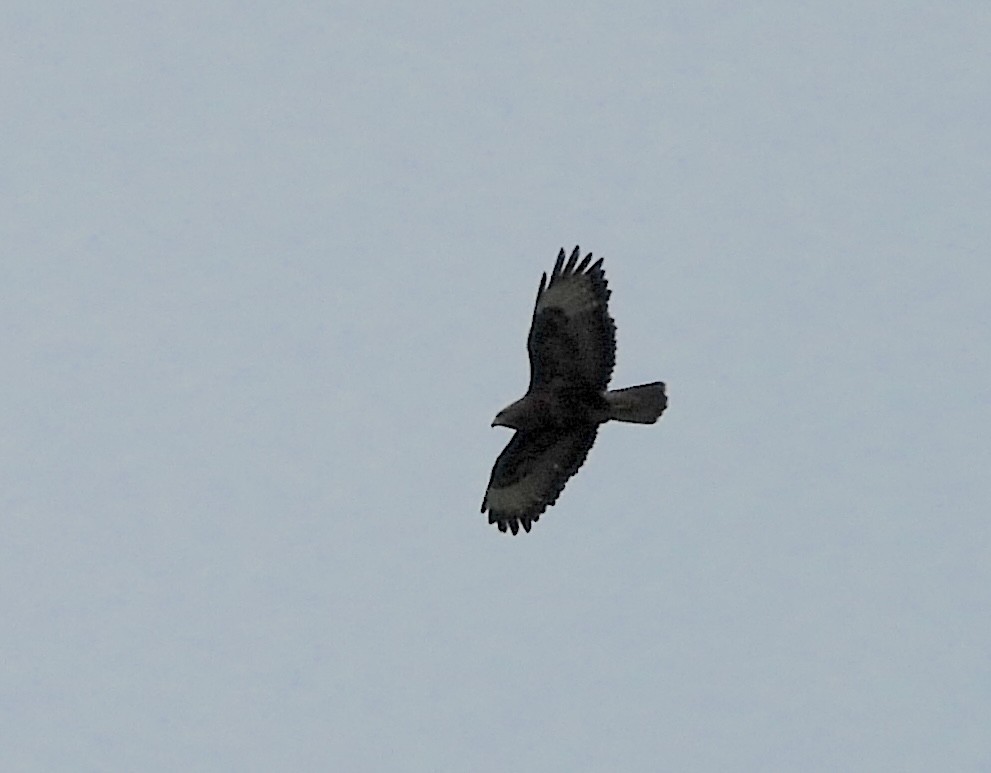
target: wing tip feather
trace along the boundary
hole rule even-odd
[[[543,271],[541,280],[539,286],[536,300],[539,302],[547,286],[547,273]]]
[[[561,279],[573,276],[587,275],[604,281],[604,272],[603,265],[604,257],[600,257],[593,263],[594,254],[589,252],[579,261],[581,251],[580,246],[576,246],[565,263],[566,253],[564,248],[560,249],[553,269],[550,276],[550,285]]]
[[[569,257],[563,273],[565,275],[571,275],[574,271],[580,255],[580,249],[577,245]]]
[[[539,514],[532,516],[509,516],[502,518],[499,517],[490,519],[490,524],[495,524],[502,533],[510,533],[515,536],[519,534],[521,526],[525,533],[529,533],[534,523],[539,520]]]

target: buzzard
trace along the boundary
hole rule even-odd
[[[615,361],[615,326],[606,306],[610,295],[600,258],[592,264],[591,252],[579,262],[579,250],[577,246],[565,263],[565,250],[560,251],[549,280],[544,272],[538,290],[528,341],[531,375],[527,394],[498,413],[491,426],[502,425],[517,431],[496,460],[480,510],[503,532],[517,534],[521,525],[527,533],[547,508],[555,503],[569,478],[579,470],[594,442],[599,425],[611,420],[645,424],[655,424],[667,406],[664,383],[657,382],[616,390],[607,390]]]

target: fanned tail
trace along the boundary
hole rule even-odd
[[[665,391],[665,384],[660,381],[606,392],[605,396],[610,408],[610,419],[625,422],[647,424],[652,424],[656,422],[664,411],[667,405],[667,397]]]

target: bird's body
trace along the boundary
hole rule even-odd
[[[481,509],[489,512],[489,522],[497,524],[501,531],[529,531],[533,523],[557,499],[569,478],[581,467],[594,441],[599,424],[612,420],[640,423],[655,423],[667,405],[664,383],[658,382],[620,390],[607,390],[615,361],[615,325],[608,312],[609,292],[600,259],[591,265],[591,253],[580,262],[577,246],[565,265],[565,251],[561,249],[550,278],[544,273],[539,287],[528,342],[531,371],[530,386],[524,397],[501,410],[492,423],[517,430],[495,463]]]

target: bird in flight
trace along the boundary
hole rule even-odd
[[[491,424],[512,428],[516,432],[495,462],[480,510],[503,532],[529,531],[545,510],[556,502],[567,481],[579,470],[594,442],[599,425],[611,420],[653,425],[668,406],[664,383],[656,382],[615,390],[607,389],[615,362],[615,325],[607,306],[610,294],[600,258],[593,263],[591,252],[579,261],[580,252],[577,246],[568,258],[561,249],[549,279],[545,272],[539,285],[528,341],[530,384],[525,395],[499,412]]]

